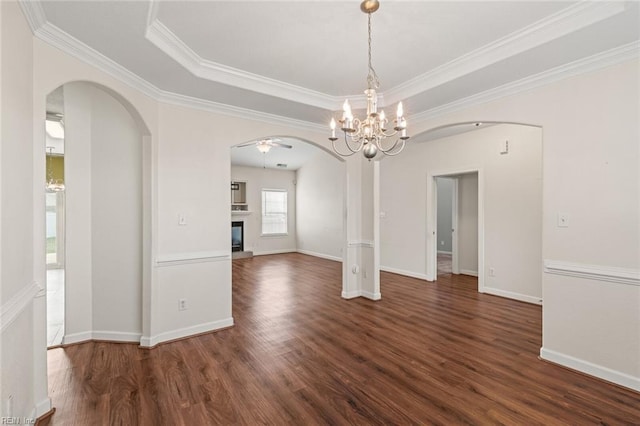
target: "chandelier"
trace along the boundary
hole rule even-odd
[[[46,192],[61,192],[65,190],[65,185],[61,179],[53,179],[53,169],[52,165],[53,157],[53,147],[47,147],[49,153],[47,156],[47,175]]]
[[[376,91],[379,87],[378,77],[372,65],[371,52],[371,14],[378,10],[379,6],[378,0],[364,0],[359,8],[368,15],[368,65],[367,88],[364,92],[366,96],[367,106],[366,118],[361,120],[353,116],[348,99],[344,101],[342,119],[338,120],[340,127],[344,134],[344,144],[348,151],[340,152],[336,145],[336,121],[333,117],[330,123],[331,135],[329,139],[332,143],[333,150],[340,155],[346,157],[362,151],[365,158],[370,160],[376,156],[378,152],[391,156],[399,154],[404,148],[407,138],[407,122],[404,116],[402,102],[398,103],[396,117],[393,121],[393,129],[388,129],[389,120],[387,119],[383,110],[377,111],[377,95]],[[393,142],[386,140],[398,135],[397,139]]]

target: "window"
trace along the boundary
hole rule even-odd
[[[287,235],[287,190],[270,190],[264,189],[262,192],[262,235]]]

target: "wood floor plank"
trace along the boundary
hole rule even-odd
[[[477,292],[477,278],[441,272],[434,284],[390,273],[381,273],[382,301],[341,299],[341,263],[298,254],[286,254],[233,260],[233,311],[235,327],[167,344],[149,350],[130,345],[94,342],[49,350],[49,387],[56,413],[44,424],[57,425],[282,425],[497,424],[516,425],[640,425],[640,394],[537,359],[541,343],[541,307]]]

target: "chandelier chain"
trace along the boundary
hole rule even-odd
[[[372,65],[372,54],[371,52],[372,38],[371,13],[368,13],[368,70],[367,81],[369,89],[378,89],[380,84],[379,85],[379,80],[377,74]]]

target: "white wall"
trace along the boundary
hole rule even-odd
[[[246,192],[249,215],[238,215],[232,214],[231,221],[244,221],[244,250],[253,251],[255,255],[280,253],[296,251],[296,227],[298,215],[296,209],[296,171],[236,166],[231,166],[231,181],[246,181]],[[262,236],[261,225],[261,218],[262,210],[261,203],[262,189],[279,189],[287,191],[288,213],[287,224],[288,234],[284,236]],[[229,222],[229,247],[230,245],[230,228],[231,224]],[[228,203],[229,210],[232,207]]]
[[[33,219],[34,203],[32,101],[33,86],[31,34],[16,2],[0,2],[0,192],[2,196],[0,203],[0,308],[1,313],[0,364],[0,417],[10,416],[33,417],[35,406],[40,403],[34,384],[46,384],[46,377],[40,377],[41,368],[35,362],[36,343],[41,336],[35,332],[34,323],[36,310],[43,308],[42,297],[35,298],[44,282],[36,281],[33,268],[35,254],[33,244]],[[44,179],[40,183],[44,198]],[[40,256],[44,260],[44,249]]]
[[[536,124],[542,126],[544,138],[543,163],[543,258],[547,266],[543,275],[543,358],[635,389],[640,390],[640,237],[640,80],[640,63],[636,57],[609,66],[596,62],[591,64],[593,71],[559,80],[506,97],[431,118],[422,129],[460,122],[501,121]],[[557,217],[560,212],[569,214],[569,228],[557,227]]]
[[[491,265],[496,271],[496,277],[485,277],[484,291],[537,303],[542,296],[541,281],[541,187],[541,130],[533,126],[500,125],[433,141],[411,144],[402,155],[385,159],[381,164],[381,208],[386,214],[381,221],[381,263],[386,269],[426,277],[427,271],[427,244],[433,244],[433,239],[428,237],[434,230],[426,226],[431,204],[427,200],[427,175],[457,174],[468,169],[481,170],[484,181],[484,222],[485,236],[484,245],[485,265]],[[509,155],[500,155],[501,147],[508,138],[510,149]],[[467,192],[466,178],[462,178],[460,193]],[[474,184],[470,176],[469,183],[473,188]]]
[[[459,213],[458,218],[458,267],[460,273],[477,276],[478,270],[478,173],[470,173],[458,176],[458,209]],[[541,207],[538,203],[537,209],[540,211]],[[536,246],[540,247],[539,242]]]
[[[297,218],[296,224],[297,248],[299,252],[335,260],[342,261],[342,251],[344,243],[344,187],[345,163],[322,151],[297,170],[296,204]]]
[[[437,236],[438,252],[451,253],[452,249],[452,231],[453,227],[452,220],[453,196],[453,180],[449,178],[437,178]]]
[[[67,252],[65,282],[66,314],[64,344],[93,338],[125,341],[139,341],[142,329],[142,136],[134,119],[120,102],[104,91],[88,83],[70,83],[63,87],[65,98],[66,162],[66,242]]]
[[[101,332],[103,337],[122,335],[129,340],[139,341],[142,330],[141,294],[142,290],[142,136],[135,121],[121,103],[100,89],[90,86],[92,103],[91,136],[91,194],[92,256],[91,260],[93,291],[93,333]]]

